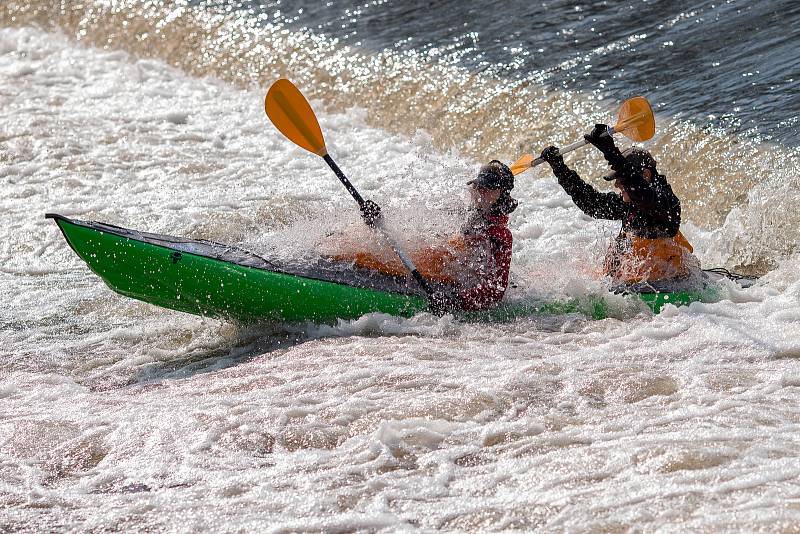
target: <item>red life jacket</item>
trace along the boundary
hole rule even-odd
[[[485,216],[485,225],[480,226],[473,231],[465,233],[464,239],[466,248],[476,251],[471,255],[473,263],[477,260],[479,264],[477,269],[469,269],[475,273],[471,279],[465,279],[459,286],[457,291],[462,309],[469,311],[481,310],[492,306],[501,301],[507,288],[512,254],[513,237],[507,226],[509,218],[505,215]],[[480,258],[480,250],[486,251],[486,257]]]

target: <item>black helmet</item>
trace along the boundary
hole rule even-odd
[[[474,184],[487,189],[509,191],[514,188],[514,176],[509,167],[503,163],[497,160],[492,160],[481,168],[476,178],[467,182],[468,186]]]
[[[621,152],[622,154],[633,166],[637,172],[641,172],[646,169],[650,169],[654,174],[656,171],[656,162],[652,155],[646,150],[636,147],[631,147]],[[614,172],[609,175],[602,177],[608,181],[612,181],[617,179],[617,172]]]

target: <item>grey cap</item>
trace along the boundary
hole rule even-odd
[[[648,151],[637,147],[631,147],[621,152],[622,154],[634,167],[639,173],[645,169],[656,170],[656,161]],[[602,177],[608,181],[612,181],[617,179],[617,171]]]

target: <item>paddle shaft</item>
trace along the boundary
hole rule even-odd
[[[327,152],[323,136],[316,116],[307,100],[292,82],[286,79],[281,79],[272,84],[266,95],[264,105],[266,114],[279,131],[298,146],[323,158],[328,165],[358,204],[363,218],[380,235],[386,240],[404,265],[427,294],[433,312],[440,306],[441,299],[428,282],[419,272],[412,261],[380,225],[380,208],[374,203],[363,198]]]
[[[563,155],[570,152],[589,144],[589,143],[586,139],[582,139],[563,148],[559,149],[559,154]],[[540,156],[532,161],[531,167],[535,167],[545,162]],[[616,131],[614,127],[609,127],[608,132],[602,135],[609,136],[613,135]]]
[[[343,172],[328,153],[323,156],[324,160],[333,171],[337,177],[351,195],[356,201],[362,211],[365,209],[365,201],[352,184]]]
[[[433,298],[434,291],[428,282],[417,269],[412,261],[397,244],[379,224],[374,224],[373,226],[378,233],[388,242],[390,246],[400,259],[403,264],[410,272],[412,276],[423,289],[430,299]]]
[[[411,273],[413,277],[431,299],[433,295],[433,289],[425,278],[421,274],[416,267],[413,262],[379,224],[371,224],[375,231],[388,242],[390,246],[400,259],[403,264]],[[366,208],[366,202],[328,153],[322,157],[325,161],[358,204],[363,214]]]

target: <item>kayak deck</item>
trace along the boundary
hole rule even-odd
[[[70,246],[111,289],[125,296],[171,309],[204,316],[227,318],[248,322],[259,320],[312,321],[326,322],[340,318],[356,318],[370,312],[382,312],[394,315],[409,316],[428,308],[426,300],[407,281],[374,272],[356,273],[345,265],[321,261],[313,265],[286,266],[277,264],[241,249],[206,241],[186,239],[134,231],[107,224],[73,220],[54,214],[48,214],[58,225]]]
[[[425,295],[411,278],[403,278],[324,259],[292,264],[267,259],[240,248],[204,240],[196,240],[136,231],[104,223],[74,220],[55,214],[46,214],[47,218],[54,219],[72,249],[112,290],[123,295],[159,306],[198,315],[250,322],[268,320],[330,322],[340,319],[355,319],[367,313],[376,312],[408,317],[429,309]],[[582,313],[596,319],[609,317],[608,305],[602,296],[588,299],[541,303],[521,302],[504,304],[489,310],[459,314],[465,319],[500,321],[538,314]],[[656,314],[667,304],[685,305],[695,301],[711,301],[717,298],[716,288],[709,283],[700,289],[685,288],[672,291],[643,288],[633,293]]]

